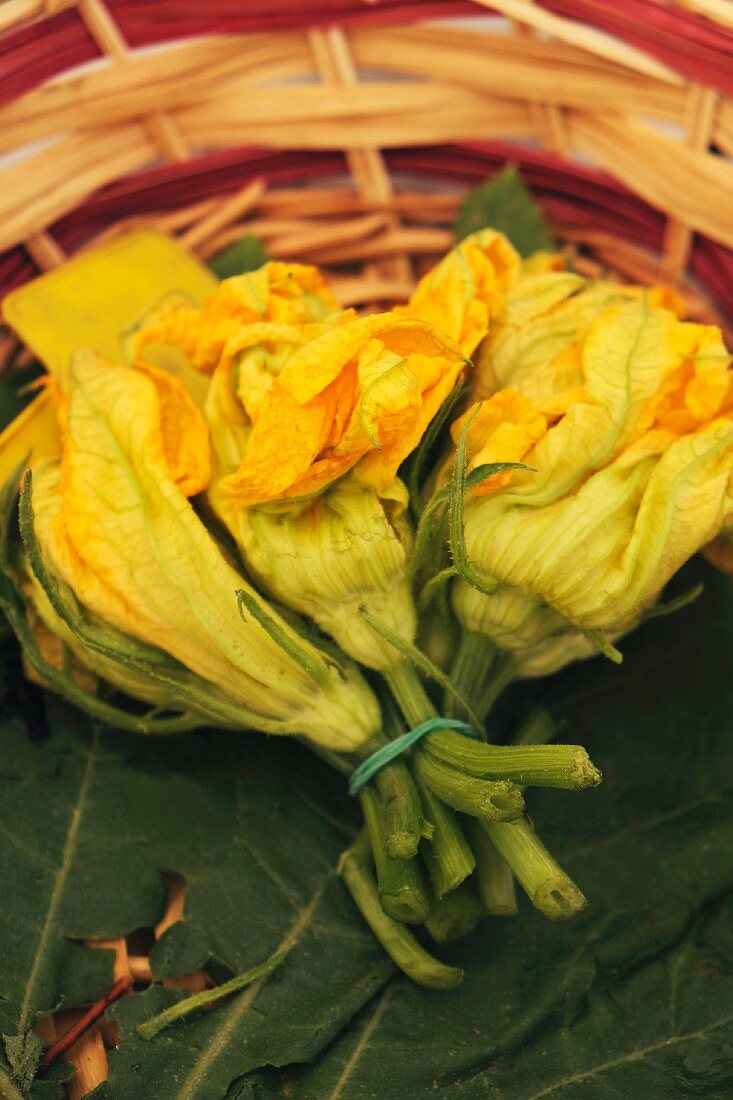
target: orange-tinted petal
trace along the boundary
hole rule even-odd
[[[469,471],[485,464],[500,462],[521,462],[547,429],[547,419],[522,395],[506,389],[470,409],[454,423],[450,432],[457,441],[466,423],[469,423],[467,442],[469,459],[468,466]],[[495,491],[512,479],[512,471],[507,471],[489,477],[472,491],[477,496],[483,496]]]
[[[194,402],[183,385],[177,378],[149,364],[141,362],[136,365],[136,369],[147,375],[154,383],[158,394],[160,411],[160,424],[163,440],[163,452],[171,477],[185,496],[190,497],[207,488],[211,477],[209,435],[208,426],[199,408]]]

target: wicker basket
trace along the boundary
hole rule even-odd
[[[510,161],[518,164],[581,273],[612,272],[621,279],[670,281],[686,297],[692,315],[730,327],[733,314],[733,138],[733,7],[728,0],[614,0],[495,0],[489,5],[465,0],[288,0],[272,3],[207,0],[6,0],[0,7],[0,159],[0,295],[83,247],[141,224],[168,230],[205,258],[250,231],[261,238],[272,256],[321,263],[345,305],[370,306],[406,298],[420,273],[452,243],[451,224],[463,190]],[[77,1072],[67,1090],[72,1100],[83,1096],[106,1076],[104,1025],[97,1025],[70,1049]],[[117,977],[150,980],[149,964],[116,940]],[[0,363],[22,362],[26,354],[7,330],[0,330]],[[184,884],[171,881],[169,909],[157,935],[182,915]],[[43,1021],[44,1042],[69,1028],[67,1019]],[[183,984],[200,989],[207,977],[199,973]],[[416,22],[462,16],[451,23]],[[79,75],[69,71],[97,59]]]

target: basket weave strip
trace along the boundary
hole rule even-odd
[[[0,149],[15,148],[19,141],[65,135],[7,172],[0,200],[0,249],[34,238],[97,189],[162,157],[179,160],[185,151],[247,145],[347,150],[347,163],[359,193],[367,197],[389,198],[390,182],[377,148],[477,139],[484,136],[531,139],[538,134],[555,151],[568,148],[607,171],[683,227],[668,234],[666,268],[672,276],[685,264],[691,232],[699,232],[733,247],[733,164],[709,148],[733,149],[733,103],[708,89],[641,75],[569,46],[519,35],[473,34],[441,28],[355,28],[351,32],[311,30],[185,43],[161,55],[131,58],[100,0],[82,0],[77,9],[113,60],[105,69],[43,87],[0,109]],[[651,126],[647,117],[673,123],[686,130],[682,141]],[[358,72],[378,67],[400,77],[359,83]],[[321,81],[293,90],[292,85],[272,87],[272,81],[315,76]],[[364,144],[356,149],[350,146],[356,128]]]
[[[539,0],[521,5],[524,18],[535,21],[557,16],[552,25],[555,37],[568,36],[590,51],[598,36],[582,37],[584,29],[599,29],[611,35],[615,58],[635,59],[644,68],[651,58],[690,81],[701,82],[733,95],[733,21],[728,0],[687,0],[678,4],[665,0]],[[274,6],[261,0],[236,5],[227,0],[211,0],[205,5],[188,0],[109,0],[109,6],[125,40],[135,46],[217,32],[230,34],[249,33],[267,28],[281,30],[314,25],[360,25],[423,20],[440,16],[475,14],[475,6],[467,0],[381,0],[368,5],[353,0],[282,0]],[[5,52],[0,47],[0,84],[10,82],[0,93],[9,99],[76,64],[94,59],[96,48],[75,14],[73,0],[7,0],[0,12],[0,31],[35,16],[51,14],[44,27],[31,24],[6,37]],[[624,43],[633,50],[622,53]],[[51,40],[60,48],[48,48]]]

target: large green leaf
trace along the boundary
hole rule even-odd
[[[695,606],[645,626],[626,645],[621,669],[600,660],[573,668],[541,689],[543,700],[604,768],[605,784],[589,793],[534,792],[530,805],[543,836],[589,896],[589,909],[572,923],[553,925],[525,904],[517,920],[493,919],[442,954],[467,970],[465,985],[447,993],[422,991],[394,973],[356,915],[334,872],[355,820],[337,778],[295,744],[249,735],[191,735],[162,742],[108,734],[91,741],[69,709],[53,706],[50,740],[31,744],[18,719],[5,725],[0,763],[0,821],[16,842],[7,852],[14,907],[0,905],[1,994],[7,1034],[18,1034],[19,1010],[61,866],[64,886],[53,910],[31,1008],[93,996],[111,979],[105,958],[63,938],[114,935],[157,920],[164,902],[160,869],[176,870],[187,878],[185,925],[168,944],[163,968],[183,966],[194,946],[220,978],[264,959],[295,927],[297,944],[280,968],[264,982],[145,1043],[136,1037],[135,1026],[182,995],[158,984],[114,1007],[124,1042],[110,1057],[111,1080],[97,1091],[97,1099],[213,1100],[297,1096],[299,1100],[426,1099],[440,1093],[496,1100],[704,1097],[721,1100],[730,1093],[726,1054],[733,996],[724,912],[716,909],[733,882],[733,755],[729,749],[733,712],[733,600],[725,582],[703,567],[706,592]]]
[[[111,1062],[121,1097],[167,1095],[148,1091],[147,1077],[167,1083],[187,1079],[188,1096],[207,1096],[213,1080],[223,1095],[232,1079],[257,1065],[313,1058],[388,977],[392,968],[355,912],[336,874],[338,857],[352,835],[355,818],[341,777],[310,757],[300,746],[251,734],[210,734],[159,741],[89,730],[83,717],[53,701],[50,710],[50,737],[39,743],[31,742],[19,716],[4,725],[0,739],[0,853],[5,902],[0,904],[0,1029],[8,1036],[22,1036],[39,1014],[96,998],[112,984],[111,953],[82,947],[80,939],[115,937],[158,921],[166,904],[163,870],[182,873],[186,880],[185,925],[221,978],[261,962],[288,934],[296,940],[290,956],[274,979],[207,1016],[182,1055],[178,1048],[184,1028],[155,1043],[124,1046]],[[176,993],[155,985],[148,993],[126,999],[124,1010],[142,1018]],[[143,1059],[145,1076],[134,1068]]]
[[[620,670],[601,660],[569,670],[546,688],[543,700],[570,723],[565,733],[587,745],[606,776],[601,789],[567,796],[542,791],[529,803],[543,836],[590,899],[589,909],[572,923],[551,925],[526,905],[516,920],[491,920],[453,949],[450,961],[466,968],[465,985],[447,993],[426,993],[400,979],[393,979],[312,1067],[255,1075],[238,1083],[232,1097],[298,1096],[298,1100],[365,1098],[426,1100],[445,1090],[452,1096],[501,1100],[628,1100],[731,1096],[731,1020],[733,1009],[729,940],[727,962],[701,943],[709,912],[733,885],[733,602],[728,585],[705,569],[706,594],[693,608],[648,625],[624,645],[625,661]],[[722,917],[714,921],[719,946],[724,943]]]

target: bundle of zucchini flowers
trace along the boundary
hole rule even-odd
[[[157,735],[212,725],[300,737],[335,767],[361,804],[364,829],[342,859],[341,874],[360,911],[399,968],[422,985],[447,988],[460,980],[461,972],[438,961],[427,946],[466,934],[483,915],[515,912],[515,880],[547,918],[568,919],[585,905],[584,896],[547,850],[525,813],[525,789],[540,785],[574,792],[597,785],[601,776],[582,747],[547,743],[553,732],[545,714],[534,710],[509,744],[492,744],[492,704],[509,682],[541,676],[598,653],[619,662],[619,640],[658,609],[663,586],[689,557],[732,524],[733,436],[730,360],[718,329],[682,320],[680,302],[669,292],[584,279],[547,253],[523,262],[505,237],[488,229],[467,238],[421,281],[407,305],[368,317],[340,308],[317,268],[278,262],[224,281],[201,309],[175,295],[156,305],[123,338],[126,362],[112,363],[81,349],[52,385],[64,442],[60,461],[39,463],[7,484],[3,500],[1,600],[35,675],[96,717],[124,729]],[[187,387],[170,369],[172,348],[186,366]]]

